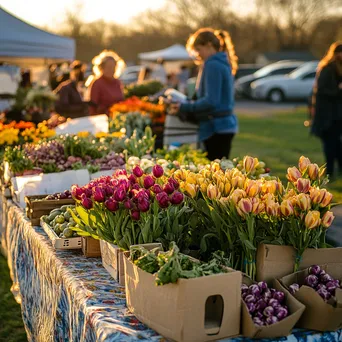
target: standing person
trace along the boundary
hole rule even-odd
[[[178,75],[179,85],[179,91],[180,91],[185,94],[187,90],[187,82],[190,76],[190,72],[189,68],[185,65],[183,65],[182,64],[181,69]]]
[[[90,115],[103,114],[108,114],[110,107],[114,104],[123,100],[124,98],[122,83],[117,78],[125,65],[124,61],[113,51],[104,50],[92,60],[94,66],[93,70],[96,78],[90,86]]]
[[[196,89],[195,100],[180,104],[172,104],[170,107],[170,114],[177,114],[182,120],[195,122],[199,123],[199,140],[203,142],[205,146],[210,160],[220,159],[225,157],[229,158],[232,140],[237,131],[238,125],[237,118],[234,114],[234,76],[237,70],[237,58],[234,47],[229,34],[226,31],[214,30],[210,28],[202,28],[192,35],[187,42],[187,48],[190,53],[194,54],[201,65],[197,81]]]
[[[151,78],[152,80],[156,80],[160,82],[164,85],[167,83],[167,74],[164,65],[164,60],[161,58],[159,58],[156,65],[154,67],[151,74]]]
[[[62,83],[55,89],[54,93],[58,94],[60,98],[56,101],[55,108],[58,114],[68,118],[72,118],[83,117],[89,115],[88,108],[88,104],[84,102],[80,93],[78,89],[79,84],[84,81],[84,74],[83,70],[84,68],[83,64],[79,61],[74,61],[70,66],[70,79]]]
[[[339,168],[339,173],[342,174],[342,42],[335,42],[330,47],[326,55],[320,62],[317,69],[316,80],[314,88],[313,103],[314,110],[312,112],[313,116],[312,133],[319,137],[322,141],[323,149],[325,156],[327,168],[327,173],[332,177],[335,175],[334,170],[335,161],[337,160]]]

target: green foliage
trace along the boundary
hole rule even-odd
[[[161,82],[155,80],[151,80],[149,81],[145,81],[139,84],[135,83],[129,85],[125,87],[124,94],[125,92],[125,97],[128,98],[133,96],[142,97],[146,96],[153,95],[162,90],[164,86]]]

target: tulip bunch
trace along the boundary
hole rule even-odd
[[[82,225],[86,232],[90,230],[93,234],[97,234],[99,238],[115,244],[124,249],[128,249],[130,245],[160,241],[167,247],[171,241],[175,241],[184,247],[189,238],[187,229],[188,223],[188,215],[192,211],[184,204],[184,195],[179,189],[179,184],[174,178],[165,176],[163,169],[160,165],[155,165],[151,173],[146,173],[137,165],[130,174],[123,170],[116,171],[113,177],[102,177],[93,181],[83,187],[73,186],[71,190],[73,197],[76,201],[76,209],[82,221]]]
[[[196,173],[186,170],[176,170],[173,175],[180,185],[180,189],[189,197],[198,214],[198,226],[205,226],[201,239],[201,247],[203,252],[209,248],[222,250],[230,254],[231,266],[244,271],[253,279],[256,272],[255,262],[257,246],[261,243],[269,243],[293,246],[297,252],[296,268],[305,249],[310,247],[314,248],[325,247],[324,239],[326,230],[332,223],[334,216],[330,210],[332,195],[321,186],[327,183],[324,174],[324,168],[311,163],[307,158],[301,157],[299,161],[299,170],[295,167],[288,169],[287,177],[289,182],[285,188],[280,180],[272,177],[267,177],[256,179],[256,175],[253,171],[260,162],[256,159],[246,155],[242,162],[243,167],[241,171],[237,168],[222,170],[219,163],[212,163]]]

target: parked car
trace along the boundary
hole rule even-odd
[[[239,64],[237,72],[235,76],[235,80],[242,78],[242,77],[250,75],[256,72],[262,67],[261,65],[253,64]]]
[[[287,74],[291,72],[303,64],[303,62],[297,61],[281,61],[279,62],[273,63],[262,68],[257,71],[251,75],[244,76],[236,80],[235,85],[235,92],[237,96],[247,97],[250,98],[251,96],[251,83],[255,81],[266,77],[278,75],[283,75]]]
[[[292,100],[307,99],[312,90],[314,82],[318,63],[316,60],[312,62],[308,62],[299,67],[288,75],[280,76],[272,76],[256,81],[251,84],[252,92],[252,96],[254,99],[267,100],[276,103],[291,99]]]
[[[133,83],[138,81],[139,75],[143,67],[141,66],[132,66],[125,68],[125,69],[119,78],[122,82],[125,85]]]

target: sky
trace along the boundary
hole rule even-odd
[[[67,9],[72,11],[77,8],[77,4],[82,3],[83,7],[81,12],[82,18],[86,21],[92,21],[100,19],[107,21],[112,21],[123,24],[128,23],[131,18],[148,9],[154,9],[162,7],[165,3],[165,0],[82,0],[84,1],[70,0],[0,0],[0,6],[11,13],[33,25],[52,28],[62,23],[64,15]]]

